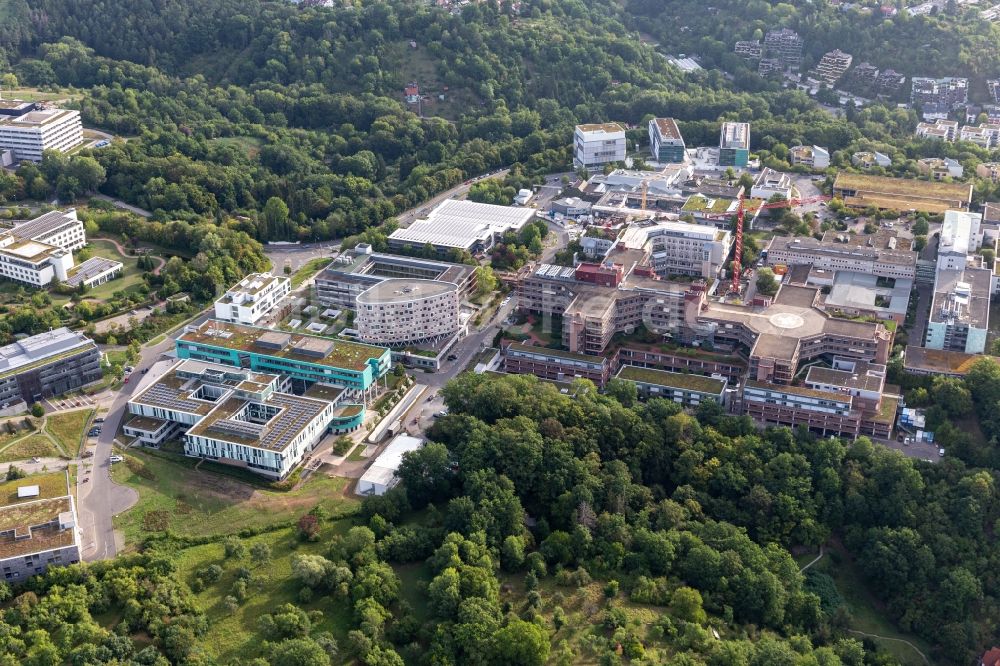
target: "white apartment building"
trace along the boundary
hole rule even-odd
[[[624,161],[626,156],[626,139],[624,127],[617,123],[577,124],[574,134],[574,166],[585,168],[599,167],[609,163]]]
[[[0,150],[7,149],[12,150],[17,161],[41,162],[43,150],[56,150],[60,152],[66,152],[83,142],[82,127],[79,110],[47,109],[36,104],[20,103],[16,108],[8,102],[0,111]]]
[[[916,128],[915,135],[919,138],[923,138],[934,139],[951,142],[958,138],[959,132],[959,126],[957,121],[942,119],[937,119],[933,122],[919,122]]]
[[[219,320],[247,325],[254,325],[269,313],[291,290],[291,280],[283,276],[275,276],[269,273],[252,273],[243,278],[240,282],[228,290],[224,296],[215,302],[215,317]]]
[[[447,339],[456,334],[459,328],[459,288],[456,284],[435,280],[401,279],[386,279],[357,296],[355,326],[361,340],[366,343],[397,347],[436,342]]]
[[[964,141],[968,141],[986,149],[990,149],[1000,144],[1000,124],[989,123],[985,123],[978,126],[965,125],[961,130],[959,136],[960,140]]]

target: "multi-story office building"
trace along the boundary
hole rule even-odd
[[[185,455],[241,467],[273,479],[285,478],[328,432],[345,432],[359,427],[364,417],[364,405],[350,400],[345,389],[322,383],[312,384],[302,396],[286,392],[291,382],[281,375],[255,372],[245,369],[185,359],[175,363],[162,374],[155,375],[143,384],[127,405],[133,417],[124,424],[124,432],[146,445],[157,447],[164,442],[183,433]]]
[[[821,358],[839,356],[885,364],[889,356],[893,334],[880,322],[868,322],[834,317],[817,307],[820,289],[783,284],[770,304],[762,306],[721,304],[707,301],[704,288],[694,285],[685,297],[685,324],[678,329],[678,338],[691,343],[711,344],[714,349],[722,351],[746,350],[749,361],[749,377],[757,381],[784,384],[791,383],[801,363]]]
[[[577,124],[574,134],[574,165],[578,168],[586,168],[601,167],[605,164],[624,161],[626,156],[626,143],[625,128],[617,123]]]
[[[610,378],[612,363],[603,356],[571,352],[562,350],[523,344],[514,342],[507,345],[503,348],[505,372],[516,374],[531,374],[544,380],[566,382],[579,378],[587,379],[593,382],[599,387],[603,387]]]
[[[477,280],[476,267],[417,258],[386,254],[371,253],[369,246],[359,247],[343,254],[317,275],[315,279],[317,298],[323,306],[354,310],[358,296],[383,281],[393,279],[416,280],[433,280],[458,285],[460,298],[467,298],[475,291]]]
[[[751,191],[751,198],[758,199],[767,200],[774,196],[778,196],[786,200],[790,200],[792,191],[792,182],[789,175],[775,170],[765,166],[755,178]]]
[[[0,497],[0,571],[3,581],[14,584],[46,571],[49,567],[75,564],[81,560],[81,542],[74,499],[69,490],[68,480],[64,472],[52,474],[30,476],[4,485],[5,492]]]
[[[653,160],[660,163],[682,163],[686,160],[685,143],[676,122],[673,118],[654,118],[649,121],[650,152]]]
[[[853,237],[846,234],[826,233],[821,241],[810,237],[794,238],[775,236],[767,247],[766,260],[769,266],[783,265],[790,266],[809,264],[818,269],[829,271],[841,271],[869,274],[888,278],[915,279],[917,254],[911,250],[899,248],[895,234],[886,230],[874,235]]]
[[[384,280],[372,286],[357,297],[355,325],[361,340],[367,343],[398,347],[435,343],[455,337],[459,328],[459,290],[456,284],[435,280],[397,279]]]
[[[72,287],[84,286],[91,287],[101,284],[120,275],[123,269],[121,262],[99,257],[92,258],[75,267],[72,252],[80,249],[87,243],[83,224],[78,218],[75,209],[69,209],[65,212],[52,211],[32,220],[16,221],[0,228],[0,277],[39,287],[48,285],[55,281],[63,282]]]
[[[65,393],[101,379],[100,354],[94,342],[80,333],[63,328],[25,338],[0,348],[0,408],[7,408],[21,402],[29,404],[45,398]]]
[[[535,215],[536,211],[532,208],[504,206],[474,202],[465,200],[447,199],[431,211],[425,219],[416,220],[406,228],[397,229],[388,236],[389,248],[398,251],[422,250],[427,246],[433,247],[442,257],[453,251],[466,251],[474,254],[487,251],[493,246],[494,242],[508,232],[519,232]]]
[[[198,326],[188,326],[176,341],[176,355],[182,359],[192,359],[249,369],[255,372],[281,375],[290,379],[296,391],[317,382],[335,385],[347,389],[350,396],[364,396],[369,392],[376,380],[388,372],[391,362],[390,349],[315,336],[272,330],[213,320],[209,320]]]
[[[254,325],[266,316],[291,290],[290,278],[282,276],[275,276],[269,273],[253,273],[248,275],[226,292],[224,296],[215,302],[215,318],[224,321],[248,325]]]
[[[41,162],[43,151],[50,150],[66,152],[83,142],[82,127],[79,111],[45,108],[41,104],[11,100],[0,100],[0,150],[12,150],[17,161]]]
[[[830,158],[828,149],[813,145],[814,146],[796,146],[790,149],[790,156],[791,164],[804,166],[814,169],[825,169],[829,167],[830,163]]]
[[[765,425],[803,426],[824,436],[856,437],[862,435],[885,439],[890,438],[898,408],[899,396],[885,394],[885,366],[856,360],[833,358],[832,367],[813,366],[809,369],[803,386],[778,385],[747,379],[741,390],[738,411]]]
[[[746,167],[749,161],[750,129],[749,123],[723,122],[720,132],[719,155],[719,166],[725,166]]]
[[[764,41],[764,54],[769,57],[779,59],[784,67],[797,68],[801,65],[803,40],[795,31],[787,28],[772,30],[766,33]]]
[[[852,62],[852,56],[837,49],[825,53],[816,67],[816,77],[830,86],[835,85],[848,70]]]
[[[649,252],[649,257],[636,258],[638,267],[648,266],[659,277],[684,276],[715,278],[720,274],[731,250],[732,236],[729,231],[703,225],[669,221],[646,225],[634,225],[625,230],[612,249],[609,258],[615,262],[615,249],[639,251],[645,250]]]
[[[970,353],[984,353],[987,339],[990,299],[992,291],[992,270],[968,267],[960,269],[939,269],[936,276],[933,299],[924,342],[924,346],[930,349],[946,350]]]
[[[968,263],[968,256],[977,253],[983,238],[982,226],[982,215],[965,211],[947,210],[944,216],[940,232],[936,265],[938,271],[945,270],[962,270]]]

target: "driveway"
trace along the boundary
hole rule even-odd
[[[113,451],[113,442],[122,422],[127,415],[127,403],[138,382],[127,383],[109,400],[107,413],[103,415],[105,420],[92,457],[83,460],[78,473],[78,494],[82,527],[84,532],[83,556],[85,560],[92,561],[114,557],[121,549],[122,545],[114,530],[113,517],[134,505],[138,500],[138,494],[134,489],[114,483],[110,476],[111,463],[109,459]],[[141,349],[139,361],[135,364],[136,374],[151,366],[163,353],[172,350],[175,340],[169,336],[157,345]]]

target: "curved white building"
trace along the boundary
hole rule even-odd
[[[457,284],[434,280],[408,279],[387,279],[373,286],[357,296],[355,326],[362,341],[395,347],[439,341],[455,334],[459,327],[459,289]]]

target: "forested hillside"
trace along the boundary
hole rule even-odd
[[[84,122],[132,138],[96,154],[108,175],[100,190],[161,213],[161,219],[242,213],[253,219],[253,232],[260,240],[341,237],[387,221],[400,212],[469,177],[516,163],[522,184],[539,172],[570,169],[569,143],[574,123],[614,119],[638,124],[651,115],[677,117],[689,145],[713,144],[720,119],[752,120],[754,148],[784,160],[786,146],[811,142],[839,151],[862,146],[919,156],[907,144],[915,118],[906,112],[878,107],[835,120],[802,93],[792,91],[740,92],[717,70],[683,76],[626,26],[653,27],[645,17],[635,20],[614,3],[528,1],[516,16],[508,5],[475,4],[456,16],[421,3],[387,2],[337,8],[300,8],[286,2],[227,2],[196,0],[138,3],[117,0],[23,3],[7,0],[4,56],[21,84],[82,87]],[[439,104],[432,93],[422,119],[402,102],[402,87],[412,78],[447,100]],[[0,196],[15,198],[26,189],[24,183],[0,183]],[[665,49],[679,48],[687,37],[663,34]],[[274,197],[287,204],[288,213],[264,206]],[[962,158],[986,157],[986,152],[963,147]],[[41,182],[32,192],[39,195],[56,184]],[[643,141],[641,128],[632,137]]]

